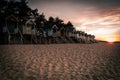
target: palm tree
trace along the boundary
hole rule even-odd
[[[33,17],[34,18],[38,17],[39,16],[38,9],[33,9],[35,10],[31,10],[31,14]]]
[[[39,41],[41,41],[38,43],[42,43],[45,37],[44,30],[46,25],[46,21],[47,21],[44,14],[43,13],[39,15],[38,14],[38,18],[37,16],[35,20],[37,32]]]
[[[7,14],[8,6],[9,2],[4,0],[1,0],[0,3],[0,19],[4,20]]]
[[[55,18],[55,23],[59,30],[61,30],[61,29],[63,25],[63,20],[58,17]]]
[[[54,24],[55,19],[54,19],[51,15],[46,23],[46,25],[47,29],[51,29]]]
[[[53,38],[52,35],[53,37],[53,31],[52,27],[56,24],[54,22],[55,20],[51,15],[46,23],[45,27],[44,28],[45,33],[46,31],[47,39],[47,43],[51,43]]]
[[[24,2],[20,2],[19,7],[19,17],[26,19],[29,19],[30,18],[32,9],[25,3]]]
[[[7,6],[8,2],[4,0],[1,0],[0,3],[0,44],[4,44],[2,43],[6,42],[7,38],[6,41],[3,34],[3,26],[5,26],[5,13]]]
[[[43,13],[40,15],[35,19],[36,27],[39,31],[40,28],[44,28],[45,26],[46,21],[45,16]]]
[[[72,32],[76,29],[73,27],[73,25],[69,20],[65,27],[65,30],[66,36],[69,36],[69,33],[74,33]]]

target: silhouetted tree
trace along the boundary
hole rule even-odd
[[[35,19],[36,27],[39,31],[40,28],[44,28],[46,23],[46,19],[44,14],[43,13],[40,15]]]
[[[31,13],[33,16],[35,18],[39,16],[38,9],[33,9],[35,10],[31,10]]]
[[[55,18],[55,22],[56,26],[60,29],[59,30],[63,27],[63,20],[58,17]]]
[[[30,19],[35,19],[36,28],[38,32],[42,32],[43,34],[44,30],[50,29],[54,26],[52,25],[56,25],[57,27],[56,29],[60,30],[62,34],[60,35],[65,36],[69,35],[69,33],[75,33],[75,34],[77,33],[83,36],[84,37],[88,37],[88,36],[93,39],[91,40],[94,42],[96,41],[93,41],[95,37],[94,35],[88,35],[87,33],[80,31],[76,31],[76,30],[72,23],[69,21],[65,24],[63,20],[58,17],[54,18],[51,15],[48,20],[46,20],[45,15],[43,13],[41,14],[38,13],[38,9],[31,9],[28,5],[28,4],[27,0],[19,0],[21,1],[15,0],[1,0],[0,3],[0,26],[4,24],[5,20],[5,18],[11,15],[12,15],[16,16],[19,20],[19,22],[17,23],[23,24]],[[2,27],[0,27],[0,32],[2,32]],[[86,41],[83,39],[82,39],[82,40]]]
[[[8,2],[4,0],[1,0],[0,3],[0,19],[4,18],[6,15],[6,11],[8,7]]]
[[[71,32],[76,28],[74,28],[72,23],[69,21],[68,22],[66,25],[67,30],[70,32]]]
[[[51,15],[46,23],[46,27],[49,29],[51,29],[54,24],[54,20],[55,20]]]

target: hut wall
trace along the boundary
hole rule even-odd
[[[38,34],[37,33],[35,28],[31,30],[31,34],[34,35]]]
[[[50,30],[48,30],[48,36],[53,36],[53,34],[54,34],[52,29]]]
[[[72,37],[74,35],[70,32],[69,31],[68,37]]]
[[[61,31],[56,31],[55,35],[54,33],[55,37],[60,37],[61,35]]]
[[[17,26],[17,22],[9,20],[7,22],[7,26],[9,31],[11,34],[18,33]]]
[[[76,37],[79,38],[80,37],[79,34],[76,34]]]
[[[23,34],[31,34],[31,27],[30,26],[27,26],[23,27]]]

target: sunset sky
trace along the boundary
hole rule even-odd
[[[87,32],[88,33],[92,34],[96,36],[96,39],[102,40],[106,40],[113,39],[116,41],[120,41],[120,0],[29,0],[29,6],[34,9],[37,8],[39,11],[39,13],[42,13],[42,11],[45,15],[47,19],[49,16],[58,17],[64,20],[65,23],[69,21],[71,21],[76,29]]]

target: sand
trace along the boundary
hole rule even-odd
[[[0,80],[120,80],[120,43],[109,44],[107,43],[103,43],[99,42],[101,43],[89,44],[63,44],[35,45],[1,45],[0,48]]]

